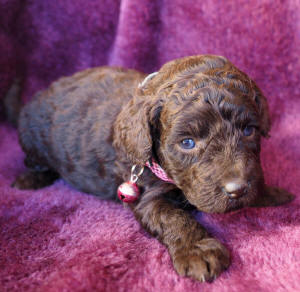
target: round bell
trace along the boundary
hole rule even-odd
[[[126,203],[130,203],[136,201],[138,198],[140,194],[140,191],[138,187],[134,182],[129,181],[121,184],[118,188],[117,194],[120,200]]]

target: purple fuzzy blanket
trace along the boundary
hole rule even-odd
[[[288,205],[276,208],[246,209],[224,215],[196,214],[198,220],[228,247],[232,255],[232,266],[212,284],[200,283],[178,276],[174,270],[166,248],[143,231],[130,212],[119,204],[100,200],[96,197],[79,192],[60,180],[50,187],[36,191],[21,191],[10,188],[10,184],[18,174],[24,170],[23,160],[24,156],[18,144],[16,130],[5,122],[0,122],[0,291],[223,291],[300,291],[300,88],[300,0],[238,0],[234,1],[170,0],[37,0],[33,1],[17,0],[0,0],[0,99],[4,96],[16,77],[22,78],[22,99],[27,102],[37,90],[44,88],[57,78],[89,67],[103,65],[119,65],[138,69],[151,73],[167,61],[182,56],[208,53],[223,55],[255,79],[269,100],[273,124],[270,138],[262,143],[262,160],[268,184],[282,186],[296,195],[296,199]]]

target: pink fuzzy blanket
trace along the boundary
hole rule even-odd
[[[224,215],[211,215],[196,213],[197,219],[228,247],[232,255],[232,266],[211,284],[196,282],[187,278],[180,278],[174,270],[166,248],[143,231],[130,212],[119,204],[100,200],[96,197],[79,192],[60,180],[50,187],[36,191],[20,191],[9,187],[15,176],[24,170],[23,155],[18,143],[16,130],[5,122],[0,123],[0,291],[214,291],[300,291],[300,88],[300,2],[296,0],[238,0],[234,1],[168,0],[66,0],[59,1],[43,0],[28,1],[19,0],[0,0],[0,99],[5,94],[16,76],[22,79],[22,99],[27,102],[37,90],[44,88],[57,78],[88,67],[103,65],[120,65],[152,72],[168,60],[187,55],[204,54],[217,54],[225,56],[255,79],[269,100],[273,124],[270,138],[262,143],[262,160],[268,184],[282,186],[296,195],[296,199],[288,205],[275,208],[246,209]]]

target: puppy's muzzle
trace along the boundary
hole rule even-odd
[[[224,183],[223,190],[226,195],[232,199],[237,199],[241,197],[247,193],[248,183],[245,181],[241,179],[231,179],[233,180],[229,180]]]

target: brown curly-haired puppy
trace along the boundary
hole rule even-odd
[[[188,57],[169,62],[162,67],[157,74],[152,74],[145,79],[145,75],[133,70],[104,67],[90,69],[59,80],[51,85],[47,90],[40,92],[21,110],[19,122],[19,135],[21,144],[26,155],[25,163],[29,170],[17,178],[13,185],[21,189],[42,187],[50,184],[60,176],[79,190],[98,195],[105,199],[115,198],[118,185],[129,179],[132,165],[144,166],[153,157],[175,183],[169,183],[159,179],[146,167],[137,183],[142,191],[140,198],[129,205],[137,219],[146,230],[166,245],[178,273],[202,281],[211,281],[230,265],[229,252],[219,241],[211,237],[206,231],[185,209],[188,203],[201,211],[221,213],[247,206],[273,206],[288,202],[293,196],[281,189],[265,186],[260,161],[260,138],[268,134],[270,123],[266,99],[253,81],[223,57],[205,55]]]

